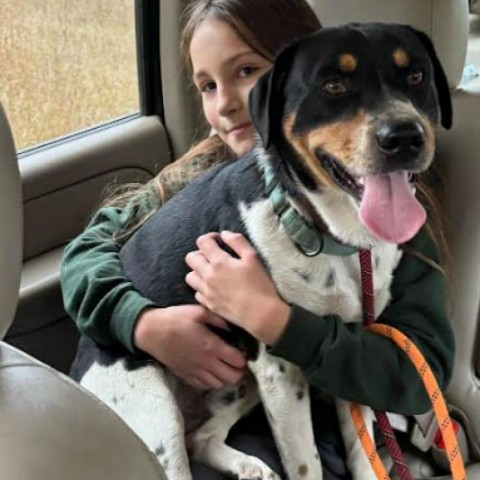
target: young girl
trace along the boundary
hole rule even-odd
[[[199,251],[188,255],[187,262],[194,271],[185,279],[198,293],[199,305],[184,305],[161,309],[135,291],[122,272],[118,254],[123,243],[153,213],[191,180],[211,166],[238,158],[254,146],[254,134],[247,107],[248,94],[258,78],[271,67],[273,58],[282,46],[320,26],[308,4],[301,0],[198,0],[189,3],[181,47],[191,67],[194,82],[201,96],[205,117],[217,134],[203,141],[141,189],[112,201],[98,212],[86,230],[66,248],[62,270],[62,283],[65,307],[83,333],[103,345],[122,345],[132,353],[146,353],[168,367],[188,382],[200,388],[215,388],[238,381],[245,373],[245,360],[239,351],[225,343],[208,329],[208,324],[228,329],[225,318],[243,327],[271,347],[271,353],[296,363],[303,369],[315,391],[338,396],[384,410],[413,415],[425,411],[429,404],[414,370],[394,345],[384,338],[366,332],[358,325],[346,325],[337,316],[318,317],[298,306],[288,305],[280,298],[246,239],[239,235],[223,233],[224,239],[240,256],[235,260],[217,247],[209,235],[199,238]],[[436,249],[425,230],[411,242],[418,255],[404,255],[392,285],[393,297],[381,320],[400,329],[414,340],[429,361],[441,385],[445,385],[451,374],[453,355],[453,338],[445,313],[443,276],[430,262],[421,260],[418,256],[438,261]],[[326,480],[350,478],[344,464],[335,412],[314,394],[312,414]],[[227,443],[263,459],[281,473],[281,468],[262,411],[258,409],[231,431]],[[192,465],[194,478],[224,478],[217,472],[208,471],[204,466]]]
[[[247,95],[257,79],[271,67],[274,56],[281,47],[302,35],[318,29],[320,25],[313,12],[305,1],[290,0],[244,1],[192,1],[186,11],[181,50],[191,69],[195,85],[201,97],[207,121],[218,133],[203,141],[144,187],[128,195],[112,200],[107,207],[100,210],[82,235],[66,248],[62,272],[62,285],[66,309],[82,332],[102,344],[120,343],[132,352],[145,351],[170,368],[190,383],[207,388],[217,388],[224,384],[237,381],[244,372],[244,357],[205,327],[208,323],[225,327],[225,321],[198,305],[156,309],[150,300],[141,297],[123,275],[118,258],[120,246],[146,218],[196,176],[212,165],[237,158],[253,147],[254,140],[247,107]],[[145,336],[141,333],[153,326],[154,331]]]

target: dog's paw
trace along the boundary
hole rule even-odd
[[[239,462],[238,466],[235,470],[234,475],[240,480],[281,480],[280,476],[274,472],[263,462],[255,457],[247,457]]]

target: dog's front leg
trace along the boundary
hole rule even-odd
[[[280,480],[279,476],[275,473],[262,461],[255,457],[241,452],[225,444],[225,440],[231,427],[243,416],[253,408],[259,401],[258,392],[253,377],[249,375],[237,385],[213,392],[208,402],[209,409],[213,416],[197,430],[188,436],[187,443],[190,454],[193,459],[212,467],[231,477],[241,480]]]
[[[186,448],[183,417],[169,387],[165,370],[155,363],[151,363],[138,369],[130,370],[126,368],[123,361],[117,361],[113,365],[107,366],[96,363],[91,367],[81,380],[81,385],[90,391],[108,405],[126,422],[154,453],[164,469],[169,480],[192,480]]]
[[[368,458],[361,444],[361,442],[354,425],[350,410],[350,402],[345,401],[340,399],[336,399],[336,405],[338,416],[340,423],[340,428],[345,446],[347,461],[347,465],[351,473],[354,480],[378,480]],[[373,441],[373,412],[371,408],[364,406],[359,406],[369,434]]]
[[[249,367],[256,377],[262,401],[276,441],[284,468],[290,480],[319,480],[323,479],[321,464],[314,438],[310,407],[309,385],[304,376],[298,367],[290,363],[267,354],[265,345],[260,345],[259,355],[255,361],[249,362]]]

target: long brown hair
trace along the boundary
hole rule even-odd
[[[242,40],[256,52],[272,62],[282,47],[305,35],[321,28],[321,24],[306,0],[192,0],[187,6],[184,13],[184,19],[181,41],[181,50],[183,58],[190,64],[189,51],[191,40],[197,28],[204,20],[213,18],[226,23],[233,28]]]
[[[414,255],[442,273],[446,277],[447,283],[447,289],[450,290],[450,280],[448,274],[451,262],[451,257],[447,239],[448,235],[445,215],[443,211],[446,191],[444,180],[442,173],[435,164],[428,171],[420,177],[416,183],[417,196],[422,205],[426,208],[427,212],[426,230],[436,247],[438,252],[438,259],[431,259],[427,258],[418,252],[406,246],[403,247],[406,252]]]
[[[273,62],[276,55],[283,47],[302,36],[319,29],[321,25],[314,12],[305,0],[192,0],[187,5],[182,18],[181,54],[189,71],[191,71],[190,44],[197,28],[204,20],[213,18],[224,22],[231,26],[243,41],[256,52]],[[138,216],[132,219],[126,227],[116,234],[116,240],[125,240],[153,214],[154,210],[147,212],[141,206],[144,200],[145,195],[155,187],[159,196],[159,206],[166,202],[175,192],[207,168],[219,163],[236,159],[235,155],[217,135],[212,135],[195,145],[179,159],[166,167],[154,178],[146,184],[130,184],[113,187],[102,205],[120,208],[137,205]],[[200,157],[208,157],[207,161],[197,162]]]

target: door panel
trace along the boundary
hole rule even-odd
[[[107,185],[146,181],[172,160],[165,130],[158,117],[139,117],[111,127],[100,129],[21,157],[20,164],[23,186],[24,210],[24,261],[19,302],[14,322],[6,336],[7,341],[62,371],[68,370],[78,336],[74,325],[63,309],[59,280],[59,271],[64,245],[84,229],[105,193]]]

